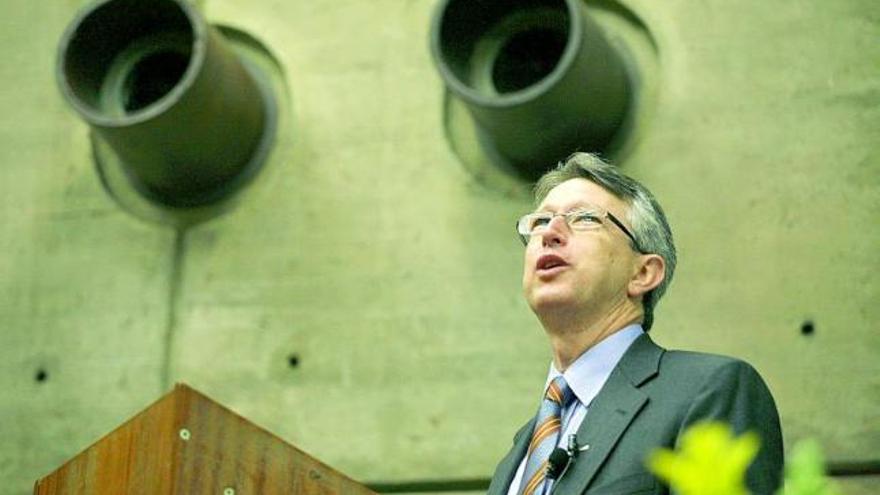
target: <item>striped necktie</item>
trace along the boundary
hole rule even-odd
[[[549,456],[556,446],[559,438],[561,426],[561,410],[575,397],[561,374],[553,380],[548,387],[538,413],[527,455],[528,456],[522,479],[520,484],[519,495],[541,495],[544,485]]]

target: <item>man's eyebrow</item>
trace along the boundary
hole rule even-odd
[[[568,212],[581,209],[586,209],[601,208],[594,204],[584,200],[581,201],[577,201],[573,203],[567,208],[564,209],[565,212]],[[555,213],[560,211],[560,208],[554,208],[553,205],[541,205],[533,212],[538,213]]]

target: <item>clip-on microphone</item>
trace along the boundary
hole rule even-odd
[[[587,451],[590,447],[588,444],[582,447],[578,447],[576,434],[570,434],[568,437],[566,450],[560,447],[555,448],[551,453],[548,460],[548,464],[546,474],[547,479],[555,480],[561,477],[580,452]]]
[[[566,469],[571,460],[570,454],[564,449],[557,447],[551,453],[549,457],[547,469],[545,477],[548,479],[553,480],[558,479]]]

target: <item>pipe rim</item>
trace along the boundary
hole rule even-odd
[[[580,50],[584,35],[580,0],[563,0],[569,17],[569,36],[564,50],[553,70],[537,82],[523,89],[507,93],[489,96],[480,93],[461,81],[443,58],[440,37],[444,14],[450,3],[459,0],[442,0],[436,7],[431,23],[430,46],[432,55],[443,79],[449,89],[467,102],[479,106],[493,108],[507,108],[514,107],[527,103],[540,97],[561,80],[575,61]]]
[[[192,86],[205,61],[207,48],[207,24],[195,8],[184,1],[174,0],[161,0],[173,4],[183,12],[192,30],[192,49],[186,70],[179,80],[170,91],[141,109],[119,116],[108,115],[83,101],[72,87],[65,70],[65,62],[71,41],[85,20],[99,10],[110,4],[122,0],[99,0],[80,11],[67,26],[60,40],[56,60],[56,72],[60,90],[71,106],[91,125],[110,128],[130,126],[151,120],[174,106]]]

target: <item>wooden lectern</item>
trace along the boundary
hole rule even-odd
[[[216,495],[288,494],[341,494],[364,495],[374,493],[187,386],[178,383],[174,390],[35,484],[35,495],[72,494]]]

